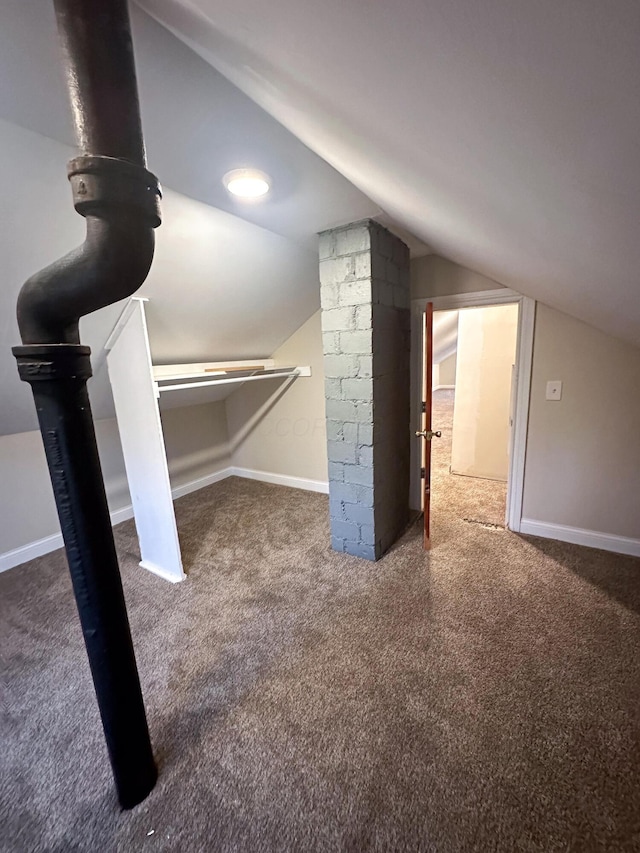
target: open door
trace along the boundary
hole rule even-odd
[[[433,363],[433,303],[427,303],[425,308],[423,334],[424,355],[423,364],[422,430],[416,432],[416,436],[422,438],[421,473],[423,488],[424,540],[424,547],[427,551],[431,547],[430,514],[431,479],[431,439],[442,436],[440,431],[432,431],[432,385]]]

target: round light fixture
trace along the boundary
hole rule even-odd
[[[227,190],[232,194],[245,199],[254,199],[262,197],[269,191],[271,180],[265,173],[254,169],[235,169],[224,175],[223,182]]]

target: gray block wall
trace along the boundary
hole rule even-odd
[[[409,251],[404,243],[372,219],[320,233],[320,272],[325,382],[332,548],[375,561],[398,539],[408,521],[410,424],[409,419],[409,364],[410,330]]]

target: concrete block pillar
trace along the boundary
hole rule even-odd
[[[409,250],[405,244],[374,220],[367,220],[320,233],[320,272],[325,381],[332,547],[336,550],[373,560],[382,556],[405,529],[408,519],[410,426],[409,399],[410,300],[409,287]]]

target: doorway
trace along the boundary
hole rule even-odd
[[[432,429],[442,434],[432,442],[431,471],[431,489],[435,508],[466,521],[500,528],[506,524],[507,485],[513,416],[512,406],[519,306],[514,303],[433,312]]]
[[[497,290],[412,301],[412,434],[421,428],[423,360],[422,332],[427,301],[433,303],[435,337],[432,430],[442,432],[442,437],[432,442],[433,466],[432,494],[435,502],[448,501],[447,510],[469,520],[519,531],[522,514],[522,501],[535,311],[535,302],[505,288]],[[420,444],[417,439],[412,445],[411,487],[410,506],[420,511],[422,494]],[[489,306],[497,310],[486,314],[482,323],[480,309]],[[501,346],[493,346],[501,338]]]

